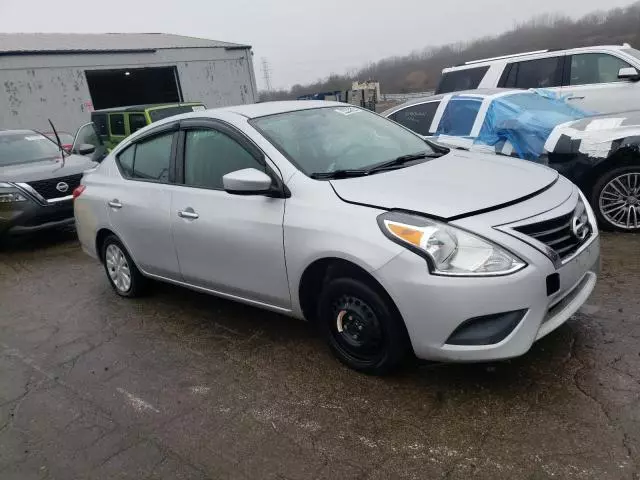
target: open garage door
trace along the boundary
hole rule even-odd
[[[166,103],[182,102],[182,97],[176,67],[155,67],[153,68],[141,68],[110,70],[89,70],[85,72],[94,109],[100,109],[141,104]]]

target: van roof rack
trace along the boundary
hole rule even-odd
[[[546,53],[550,51],[549,49],[544,49],[546,50],[541,50],[525,52],[514,54],[494,57],[475,60],[466,62],[461,65],[470,65],[490,61],[499,60],[535,54]]]

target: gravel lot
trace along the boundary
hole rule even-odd
[[[15,479],[262,479],[513,478],[540,479],[555,478],[640,479],[640,236],[603,235],[603,270],[597,290],[580,314],[537,344],[524,358],[496,364],[415,366],[393,377],[375,378],[359,375],[340,365],[305,323],[178,288],[158,285],[148,298],[124,300],[114,295],[100,266],[82,253],[72,233],[59,233],[46,240],[15,243],[0,250],[0,479]]]

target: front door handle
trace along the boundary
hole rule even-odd
[[[113,200],[108,202],[108,205],[112,208],[117,209],[121,209],[123,205],[116,199]]]
[[[198,219],[199,215],[191,208],[187,208],[184,210],[178,211],[178,216],[182,218],[191,219]]]
[[[585,99],[585,96],[570,96],[572,97],[568,97],[567,100],[581,100]]]

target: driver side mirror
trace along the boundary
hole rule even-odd
[[[91,154],[95,152],[96,148],[94,145],[88,144],[81,144],[76,147],[72,153],[75,153],[81,155],[87,155]]]
[[[627,67],[619,69],[618,78],[621,79],[627,80],[636,81],[640,80],[640,75],[637,69],[633,67]]]
[[[224,190],[230,194],[245,195],[258,195],[272,193],[272,179],[265,173],[254,168],[245,168],[247,169],[238,170],[227,174],[222,177]]]

